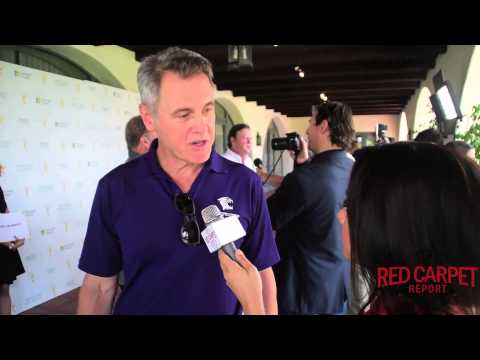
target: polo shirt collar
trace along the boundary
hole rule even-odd
[[[152,174],[156,175],[160,175],[168,178],[168,176],[165,172],[160,165],[157,157],[158,139],[155,139],[152,143],[150,147],[149,151],[146,157]],[[225,165],[226,163],[213,148],[210,157],[204,165],[204,169],[213,171],[217,173],[228,173],[228,169]]]

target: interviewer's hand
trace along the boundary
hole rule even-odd
[[[257,269],[245,256],[241,250],[236,250],[235,257],[239,264],[232,260],[220,249],[218,253],[220,263],[227,285],[233,292],[240,302],[246,315],[261,315],[265,314],[262,292],[262,281],[259,273]]]

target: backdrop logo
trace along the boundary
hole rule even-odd
[[[36,96],[35,101],[38,104],[47,105],[51,103],[51,100],[46,98],[37,97]]]
[[[57,79],[54,81],[55,85],[62,87],[68,86],[68,81],[63,79]]]
[[[49,247],[48,251],[50,258],[52,255],[53,249],[51,248],[53,247]]]
[[[33,168],[33,164],[31,163],[28,163],[24,164],[17,164],[16,167],[16,171],[20,173],[26,173],[31,172]]]
[[[18,70],[14,70],[14,76],[19,78],[28,79],[26,80],[30,79],[32,74],[27,72]]]
[[[42,236],[52,235],[54,233],[55,229],[55,227],[50,228],[42,229],[41,228],[40,232]]]
[[[69,228],[69,224],[68,223],[64,223],[65,231],[67,233]]]
[[[43,193],[48,193],[53,191],[54,189],[54,185],[52,184],[43,184],[38,186],[38,192]]]
[[[48,164],[46,160],[43,165],[43,172],[46,176],[48,173]]]
[[[90,86],[87,86],[87,89],[90,91],[95,92],[96,91],[96,87],[92,85],[88,85]]]
[[[69,168],[69,167],[68,163],[60,163],[59,165],[58,163],[58,168],[61,170],[68,170]]]
[[[85,148],[85,145],[81,143],[72,143],[72,148],[75,149],[81,149]]]
[[[5,189],[4,192],[5,197],[9,197],[13,195],[14,194],[14,190],[12,189]]]
[[[60,251],[72,250],[71,249],[73,248],[74,244],[72,241],[71,243],[63,244],[65,245],[60,245]]]
[[[72,270],[72,266],[70,260],[66,260],[66,264],[68,269],[71,270]]]
[[[32,209],[30,210],[26,210],[22,211],[22,214],[26,217],[33,217],[35,215],[36,211],[36,209]]]
[[[35,254],[30,254],[25,256],[25,260],[29,262],[34,261],[37,257],[37,255]]]
[[[68,122],[64,121],[56,121],[54,124],[55,127],[60,128],[68,128],[69,126]]]
[[[22,117],[17,119],[17,123],[24,126],[30,126],[31,122],[29,118]]]
[[[133,113],[127,110],[125,112],[124,110],[124,115],[130,117],[134,114]]]
[[[73,279],[69,280],[66,284],[67,287],[74,287],[75,285],[75,283]]]
[[[47,272],[48,274],[52,274],[56,272],[56,268],[54,267],[49,267],[51,268],[47,268]]]
[[[27,186],[24,187],[25,195],[27,197],[29,197],[30,192],[30,188]]]
[[[70,203],[63,203],[58,205],[57,210],[59,212],[63,212],[70,211],[72,208],[72,204]]]
[[[7,99],[7,93],[2,91],[0,91],[0,99],[5,100]]]
[[[47,207],[45,208],[47,216],[50,216],[50,207],[49,206],[45,206]]]
[[[48,78],[47,74],[43,74],[42,77],[42,82],[45,84],[48,79]]]
[[[57,294],[56,289],[54,285],[51,285],[51,289],[53,296],[56,296]]]
[[[90,167],[98,167],[98,162],[94,161],[88,161],[87,166]]]
[[[80,103],[81,102],[76,101],[75,100],[72,104],[73,107],[79,110],[83,110],[85,107],[85,105]]]
[[[21,101],[23,105],[26,105],[28,101],[28,96],[26,95],[22,95],[21,97]]]
[[[11,141],[9,140],[0,140],[0,148],[2,149],[6,149],[10,148],[11,145]]]
[[[417,266],[412,269],[405,266],[398,266],[396,267],[379,267],[377,270],[377,284],[378,288],[390,286],[408,286],[408,290],[409,294],[442,294],[446,293],[447,287],[451,285],[474,288],[476,285],[476,276],[480,268],[476,266]]]
[[[35,283],[35,274],[31,272],[29,272],[28,275],[32,283]]]
[[[116,91],[113,91],[112,95],[114,95],[112,96],[120,99],[122,98],[122,94]]]
[[[60,107],[63,108],[64,108],[65,104],[63,99],[61,99],[59,103]]]
[[[43,142],[40,142],[39,145],[41,149],[48,149],[49,147],[49,142],[45,142],[47,141]]]
[[[107,106],[103,106],[102,109],[103,112],[108,112],[112,109],[111,108]]]

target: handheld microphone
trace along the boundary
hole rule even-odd
[[[201,211],[201,215],[206,227],[201,233],[202,236],[210,252],[213,253],[221,249],[233,260],[235,261],[235,254],[236,248],[234,241],[239,239],[246,235],[246,233],[237,216],[222,213],[216,205],[209,205]]]
[[[263,163],[261,159],[257,158],[254,161],[254,165],[258,168],[259,168],[263,167]]]

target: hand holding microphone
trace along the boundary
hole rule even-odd
[[[264,315],[265,311],[262,292],[262,281],[259,273],[257,269],[245,256],[241,250],[237,250],[235,254],[236,262],[232,261],[221,250],[218,253],[220,264],[227,285],[235,295],[241,304],[246,315]]]
[[[210,205],[201,211],[202,218],[206,226],[206,227],[201,233],[202,236],[211,254],[221,249],[233,260],[236,261],[235,256],[236,247],[234,241],[244,237],[246,233],[237,216],[233,214],[222,213],[216,205]]]

